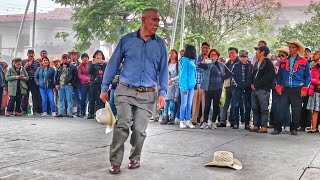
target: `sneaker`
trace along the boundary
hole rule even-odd
[[[200,127],[200,129],[208,129],[209,127],[207,123],[205,121]]]
[[[109,169],[109,173],[112,174],[120,174],[121,173],[120,166],[113,166]]]
[[[187,128],[191,128],[192,129],[196,127],[190,122],[192,121],[189,120],[185,122],[185,123],[187,127]]]
[[[281,133],[281,131],[275,130],[270,134],[273,135],[277,135]]]
[[[86,118],[89,119],[94,119],[94,116],[92,115],[90,115]]]
[[[217,125],[215,123],[211,123],[211,129],[217,129]]]
[[[290,127],[289,126],[285,126],[285,130],[284,128],[285,132],[286,133],[290,133]]]
[[[67,117],[71,118],[75,117],[72,115],[67,115]]]
[[[185,121],[180,121],[180,128],[183,129],[187,128]]]
[[[219,127],[227,127],[225,126],[227,125],[222,123],[217,126]]]
[[[43,112],[41,116],[43,117],[47,116],[47,113],[45,112]]]
[[[292,130],[291,133],[291,135],[297,135],[297,130]]]
[[[237,125],[235,125],[231,128],[235,129],[239,129],[239,126]]]
[[[54,117],[63,117],[63,115],[59,114]]]
[[[54,117],[56,116],[56,112],[52,112],[51,114],[53,118]]]

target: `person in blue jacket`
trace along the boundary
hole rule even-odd
[[[195,62],[196,56],[196,51],[195,47],[191,45],[187,45],[185,48],[185,52],[184,57],[180,58],[181,63],[180,74],[179,78],[180,86],[181,97],[180,116],[180,128],[195,128],[195,126],[191,123],[190,118],[191,120],[191,110],[192,102],[194,94],[194,87],[196,84],[196,66],[194,60]]]
[[[47,116],[47,100],[49,100],[52,113],[52,116],[56,116],[56,112],[54,98],[54,94],[53,89],[55,88],[54,77],[55,73],[55,69],[51,67],[50,68],[50,63],[49,58],[45,57],[43,58],[42,59],[42,66],[38,68],[35,74],[35,82],[39,88],[40,94],[41,94],[42,104],[42,117]]]

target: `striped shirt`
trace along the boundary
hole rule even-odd
[[[35,73],[36,71],[40,66],[40,62],[37,60],[33,60],[32,65],[27,68],[26,68],[29,78],[34,78]],[[27,64],[28,60],[29,59],[26,59],[22,61],[22,65],[25,66]]]

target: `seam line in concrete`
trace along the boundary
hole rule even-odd
[[[318,151],[311,161],[309,165],[305,168],[304,169],[304,170],[299,178],[299,180],[302,178],[305,173],[307,169],[311,168],[315,168],[313,167],[311,167],[311,165],[317,156],[320,152],[320,148]]]

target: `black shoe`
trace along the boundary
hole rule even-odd
[[[233,128],[234,129],[239,129],[239,126],[238,125],[234,125]]]
[[[66,117],[73,118],[73,115],[69,115]]]
[[[94,119],[94,116],[88,116],[87,119]]]
[[[291,130],[291,135],[297,135],[297,130]]]
[[[226,124],[222,124],[222,123],[217,126],[218,127],[226,127]]]
[[[277,135],[281,133],[282,132],[278,130],[274,130],[271,134],[272,135]]]
[[[54,117],[63,117],[63,115],[59,114]]]
[[[230,126],[232,129],[235,125],[234,124],[230,124]]]
[[[245,125],[245,129],[248,130],[250,130],[250,126],[249,125]]]

